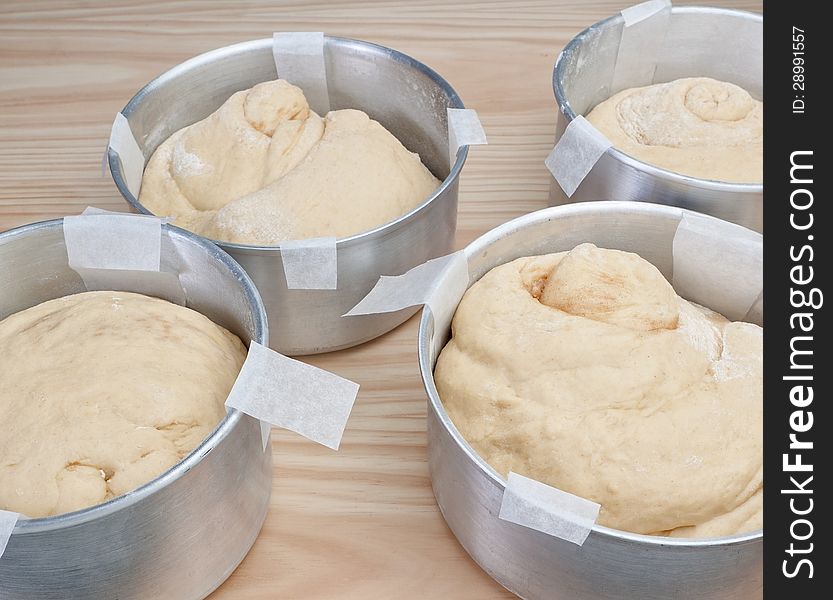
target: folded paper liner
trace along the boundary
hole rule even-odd
[[[321,237],[308,239],[285,241],[279,244],[284,273],[288,289],[322,289],[333,290],[337,289],[338,276],[337,259],[337,239],[333,237]]]
[[[597,503],[582,498],[510,471],[507,481],[498,517],[502,520],[530,528],[581,546],[587,538],[598,516],[601,506]]]
[[[272,51],[278,77],[301,88],[311,108],[322,117],[331,110],[326,70],[326,63],[324,51],[325,41],[323,32],[274,32]]]
[[[475,145],[484,145],[488,143],[485,132],[477,114],[474,109],[459,109],[447,107],[448,130],[449,164],[452,169],[457,159],[457,153],[461,147]]]
[[[294,359],[282,355],[256,342],[252,342],[245,362],[229,394],[226,405],[282,428],[288,429],[329,448],[337,450],[359,388],[358,384]]]
[[[185,293],[177,274],[161,270],[161,240],[163,219],[155,216],[110,212],[89,206],[81,215],[63,217],[63,230],[69,266],[80,275],[88,291],[106,290],[129,291],[156,296],[180,305],[185,305]]]
[[[659,53],[663,46],[670,23],[671,13],[671,2],[667,0],[650,0],[620,11],[624,22],[611,84],[611,90],[619,90],[653,83],[656,70],[660,59]]]
[[[688,300],[707,307],[720,313],[730,320],[761,319],[763,310],[763,270],[762,235],[738,225],[687,211],[683,214],[673,241],[673,274],[672,283],[678,294]]]
[[[277,75],[302,89],[312,109],[322,116],[331,110],[326,68],[325,37],[323,32],[274,32],[273,37],[272,52]],[[311,239],[283,241],[279,246],[287,289],[316,290],[336,290],[338,286],[337,241],[336,237],[320,237]],[[145,157],[124,115],[118,112],[112,127],[109,146],[119,157],[128,190],[138,200],[145,163]],[[449,162],[453,167],[460,146],[487,144],[485,134],[475,111],[471,109],[448,109]]]
[[[469,281],[468,264],[464,252],[460,251],[428,261],[398,276],[382,276],[368,294],[343,317],[392,312],[419,305],[425,305],[434,317],[435,330],[440,331],[449,327],[456,307],[468,287]],[[439,336],[435,336],[435,343],[441,344]],[[435,348],[435,355],[439,352],[439,348]]]
[[[609,140],[588,121],[583,116],[579,115],[568,124],[564,133],[545,160],[545,165],[567,195],[571,196],[596,163],[612,144]]]
[[[679,208],[680,219],[671,247],[673,270],[672,284],[680,296],[718,311],[731,320],[749,318],[760,323],[763,307],[762,262],[762,235],[746,228]],[[426,262],[397,277],[381,277],[370,293],[344,316],[389,312],[421,304],[426,305],[434,318],[434,334],[430,344],[432,364],[441,351],[456,308],[469,286],[469,270],[465,252],[460,251]],[[510,471],[498,516],[502,520],[533,529],[581,546],[589,535],[601,509],[599,504]],[[553,252],[570,248],[553,248]]]

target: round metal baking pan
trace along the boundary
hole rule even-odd
[[[419,364],[428,399],[428,451],[431,480],[438,505],[452,532],[475,561],[505,588],[526,599],[611,600],[615,599],[666,600],[671,597],[704,600],[745,600],[762,597],[762,558],[763,530],[716,539],[683,539],[633,534],[595,524],[582,547],[540,532],[498,519],[506,481],[473,450],[449,419],[434,384],[433,372],[436,359],[433,348],[441,348],[450,337],[450,327],[435,331],[432,313],[424,310],[419,329]],[[673,240],[683,209],[654,204],[626,202],[593,202],[554,207],[525,215],[488,232],[466,247],[471,286],[492,268],[517,258],[569,250],[582,242],[591,242],[599,246],[635,252],[655,265],[667,278],[671,278]]]
[[[45,518],[19,519],[0,562],[0,597],[4,600],[62,600],[99,598],[184,600],[203,598],[223,582],[246,555],[258,535],[268,510],[272,476],[270,447],[263,451],[258,420],[231,409],[212,433],[182,461],[149,483],[107,502],[86,509]],[[267,317],[257,290],[244,270],[220,248],[184,230],[163,224],[161,268],[181,275],[188,305],[239,336],[245,342],[268,343]],[[28,225],[0,233],[0,318],[54,298],[87,291],[78,274],[69,268],[61,219]]]
[[[340,318],[370,291],[381,275],[398,275],[413,267],[452,250],[456,226],[459,175],[467,156],[467,147],[460,148],[453,166],[449,167],[446,108],[464,108],[459,96],[439,74],[420,62],[395,50],[363,41],[326,36],[324,41],[327,78],[332,110],[357,107],[382,124],[412,152],[417,152],[428,168],[443,183],[417,208],[389,223],[372,230],[341,239],[337,241],[338,290],[287,290],[279,247],[216,242],[244,267],[260,290],[272,328],[271,347],[285,354],[300,355],[331,351],[363,343],[396,327],[416,312],[415,307],[392,313]],[[181,128],[207,117],[235,92],[277,77],[270,38],[232,45],[192,58],[154,79],[138,92],[122,110],[147,160],[164,140]],[[128,190],[117,153],[109,151],[110,170],[118,189],[134,211],[149,213]]]
[[[573,202],[603,200],[625,200],[661,203],[697,211],[737,223],[759,232],[763,232],[763,185],[721,182],[690,177],[643,162],[614,148],[609,148],[587,175],[571,197],[566,196],[557,182],[551,180],[549,202],[551,206]],[[744,11],[707,7],[673,7],[667,37],[666,49],[657,68],[657,83],[685,77],[709,77],[737,84],[759,100],[763,97],[763,17]],[[560,139],[569,123],[578,115],[585,115],[596,105],[621,90],[610,88],[624,20],[620,13],[588,27],[569,42],[556,61],[551,82],[559,109],[555,142]]]

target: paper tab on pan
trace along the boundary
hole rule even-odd
[[[689,212],[684,212],[673,239],[673,274],[672,283],[678,295],[690,301],[707,306],[733,321],[743,319],[757,303],[762,308],[763,269],[762,256],[763,235],[734,224]]]
[[[330,105],[324,51],[324,32],[275,32],[273,36],[273,55],[278,77],[301,88],[311,108],[322,117],[330,110]]]
[[[419,305],[426,305],[433,316],[435,331],[446,331],[450,325],[457,306],[467,289],[469,281],[468,263],[464,252],[460,251],[448,255],[430,260],[399,276],[382,276],[371,291],[359,303],[343,316],[347,317],[396,311]],[[441,349],[445,337],[436,335],[432,344],[432,357],[436,356]]]
[[[743,321],[763,325],[763,313],[764,307],[763,290],[762,290],[755,302],[746,314],[742,319]]]
[[[88,209],[81,215],[64,217],[63,228],[69,266],[80,275],[88,291],[103,290],[128,291],[159,297],[178,304],[185,304],[185,294],[177,274],[160,270],[161,252],[162,218],[152,216],[109,212],[98,209]]]
[[[108,148],[113,150],[119,156],[126,185],[131,194],[138,199],[141,185],[145,162],[144,155],[133,134],[126,117],[120,111],[115,118],[111,131]]]
[[[606,150],[612,146],[611,142],[582,116],[578,116],[567,125],[564,133],[547,158],[545,164],[564,192],[568,197],[572,196],[577,188]]]
[[[652,84],[659,59],[659,52],[662,47],[669,27],[671,15],[671,2],[667,0],[650,0],[620,11],[624,21],[610,92],[615,93],[627,88],[643,86]]]
[[[230,392],[225,404],[258,419],[295,432],[311,440],[335,450],[339,447],[343,432],[359,389],[359,384],[302,362],[284,356],[256,342],[252,342],[245,362]]]
[[[483,145],[488,143],[483,127],[475,110],[471,109],[465,109],[447,108],[448,126],[449,161],[451,167],[456,163],[458,149],[463,146],[478,145]]]
[[[265,452],[271,438],[271,431],[272,427],[271,423],[261,420],[259,421],[260,425],[262,446]]]
[[[434,314],[448,312],[448,305],[453,311],[468,286],[468,267],[465,255],[462,250],[448,255],[430,260],[413,268],[400,276],[382,276],[371,290],[360,302],[344,315],[344,317],[392,312],[423,304],[428,305]]]
[[[13,531],[20,516],[19,513],[2,510],[0,510],[0,559],[4,553]]]
[[[301,240],[285,241],[280,243],[281,257],[288,289],[322,289],[333,290],[337,289],[337,241],[335,237],[325,237]]]
[[[600,509],[599,504],[568,493],[510,471],[498,516],[502,520],[507,521],[551,535],[580,546],[584,543],[597,519]]]

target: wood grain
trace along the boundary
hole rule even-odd
[[[114,115],[141,86],[159,73],[196,54],[231,43],[264,37],[279,30],[323,30],[330,34],[364,39],[396,48],[432,66],[452,83],[468,106],[477,109],[491,144],[472,149],[460,183],[458,248],[499,223],[545,206],[550,178],[542,162],[554,141],[555,109],[550,80],[555,58],[565,43],[582,28],[625,7],[631,2],[592,0],[476,0],[449,4],[438,0],[288,1],[211,2],[190,0],[163,2],[146,0],[141,2],[0,2],[0,231],[29,222],[78,213],[88,204],[119,211],[126,208],[110,178],[101,176],[101,159]],[[415,345],[417,318],[362,347],[308,359],[312,363],[362,383],[362,387],[339,453],[318,447],[289,432],[274,431],[274,484],[270,512],[261,535],[247,558],[211,599],[308,598],[511,598],[470,560],[449,531],[435,505],[425,461],[425,398],[418,374]],[[760,11],[760,1],[712,1],[709,3]]]

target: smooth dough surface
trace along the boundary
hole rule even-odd
[[[568,253],[521,258],[492,269],[466,292],[453,318],[452,337],[439,356],[435,371],[436,388],[453,423],[477,452],[505,478],[510,470],[602,504],[598,523],[635,533],[713,538],[762,527],[762,329],[753,323],[733,322],[681,298],[653,265],[633,254],[583,244]]]
[[[666,83],[623,90],[596,106],[587,116],[587,120],[606,136],[616,148],[642,161],[692,177],[735,183],[761,183],[763,175],[763,103],[754,99],[743,89],[733,84],[708,78],[685,78]]]
[[[154,298],[132,293],[103,291],[82,293],[48,301],[0,320],[0,424],[0,508],[33,517],[56,515],[94,505],[129,491],[153,479],[187,456],[226,416],[225,401],[247,354],[242,341],[198,312]]]
[[[145,168],[139,201],[156,215],[174,217],[176,225],[213,239],[246,244],[274,245],[286,240],[331,236],[344,237],[370,230],[400,217],[426,200],[441,185],[415,154],[408,151],[392,134],[362,111],[349,109],[332,111],[322,118],[310,109],[301,89],[278,79],[233,94],[218,110],[203,120],[178,131],[158,147]]]

